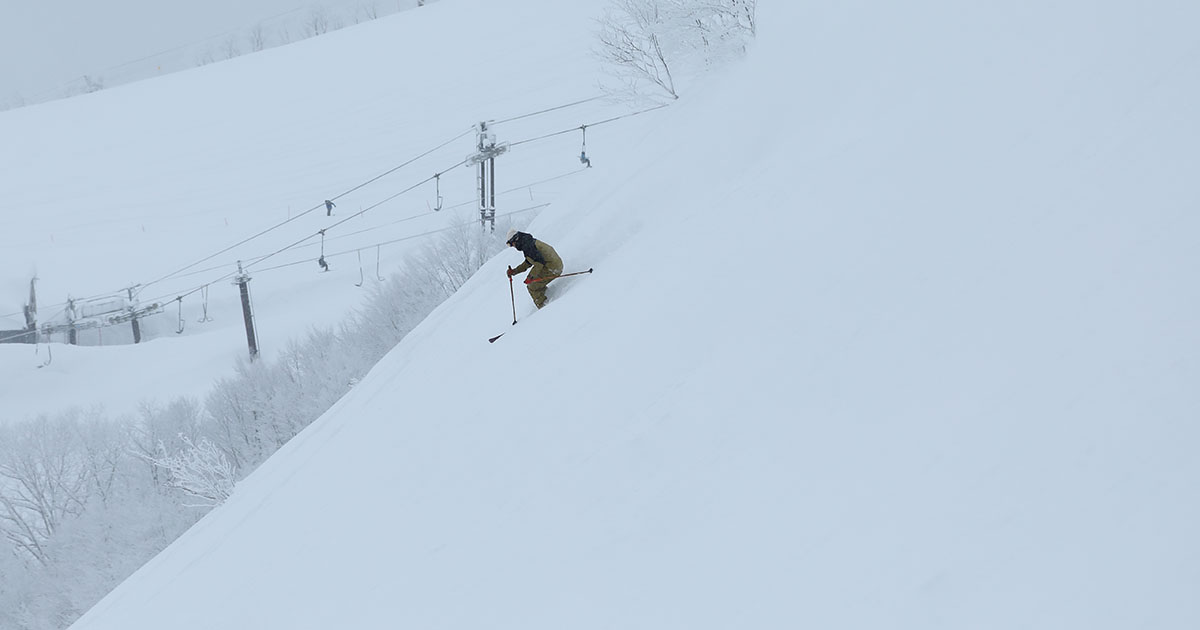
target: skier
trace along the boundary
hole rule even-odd
[[[525,282],[528,291],[537,307],[542,308],[547,301],[546,291],[548,283],[563,273],[563,262],[554,249],[549,245],[533,238],[530,234],[511,229],[507,233],[506,244],[519,250],[525,257],[525,261],[515,268],[509,267],[506,274],[511,277],[531,268]]]

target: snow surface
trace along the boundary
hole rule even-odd
[[[455,165],[475,151],[474,123],[505,119],[597,96],[598,66],[585,43],[594,28],[585,6],[512,8],[465,5],[442,7],[440,3],[232,61],[0,115],[0,134],[8,145],[0,155],[0,185],[5,222],[0,247],[14,262],[0,269],[0,330],[21,328],[30,277],[37,274],[40,323],[62,322],[66,300],[126,294],[125,288],[138,284],[141,304],[162,303],[165,312],[141,323],[148,343],[96,351],[101,342],[132,341],[129,326],[79,332],[81,347],[0,345],[0,423],[59,409],[68,390],[70,401],[118,414],[135,412],[141,399],[203,394],[217,377],[232,375],[235,359],[248,354],[238,289],[230,283],[240,260],[256,260],[307,238],[303,246],[248,267],[260,349],[268,360],[311,327],[334,324],[361,303],[369,287],[354,284],[396,268],[421,235],[478,218],[475,169]],[[549,202],[585,173],[578,160],[579,132],[517,147],[497,167],[500,213],[521,212]],[[495,126],[498,141],[520,141],[639,110],[599,100]],[[589,146],[599,159],[611,143],[654,124],[634,116],[590,130]],[[529,40],[496,50],[493,33],[527,29]],[[328,231],[324,250],[332,272],[319,274],[320,231],[342,220],[345,226]],[[433,180],[391,199],[439,173],[445,210],[433,213],[438,188]],[[336,197],[423,154],[423,158],[343,197]],[[207,261],[210,256],[291,219],[290,223]],[[204,286],[209,284],[208,323],[201,324]],[[323,200],[335,198],[336,215],[327,218]],[[177,336],[181,296],[184,332]],[[424,59],[438,49],[442,64]],[[531,14],[547,22],[528,26]],[[486,73],[481,58],[494,65]]]
[[[1200,493],[1197,293],[1200,46],[1193,32],[1200,8],[1188,2],[880,3],[852,1],[761,4],[759,40],[747,59],[662,112],[633,119],[595,152],[597,168],[569,181],[529,230],[593,276],[559,281],[545,311],[522,299],[514,328],[503,270],[516,259],[503,253],[416,329],[340,402],[237,487],[236,494],[74,624],[79,629],[484,627],[557,628],[1200,628]],[[188,260],[279,218],[251,208],[304,207],[392,158],[400,137],[426,148],[482,116],[503,117],[570,100],[595,79],[581,45],[600,3],[444,1],[415,20],[401,15],[267,54],[74,100],[0,115],[0,132],[25,154],[44,146],[70,180],[6,153],[6,202],[45,219],[24,226],[57,233],[52,255],[37,259],[46,284],[142,276],[150,262]],[[307,324],[333,314],[314,304],[345,300],[344,283],[307,273],[254,281],[265,320],[272,290],[297,301],[275,318]],[[445,62],[469,64],[485,31],[498,74],[464,77],[429,58],[447,38]],[[233,324],[196,336],[235,352]],[[113,354],[110,371],[140,370],[138,357]],[[85,228],[71,199],[95,209],[96,223]],[[188,344],[187,335],[124,349]],[[16,245],[17,261],[46,246]],[[69,123],[87,116],[115,128]]]

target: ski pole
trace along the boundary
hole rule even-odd
[[[515,292],[514,294],[512,275],[511,273],[512,269],[510,265],[509,269],[510,291],[510,297],[512,301],[513,317],[513,325],[517,324],[517,318],[515,308]]]
[[[574,276],[584,274],[589,274],[593,272],[592,268],[587,269],[589,270],[584,271],[561,274],[557,276],[527,279],[524,282],[528,284],[535,282],[547,281],[570,276]]]

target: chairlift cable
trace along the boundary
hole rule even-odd
[[[223,249],[157,279],[142,285],[142,289],[175,276],[195,266],[228,252],[317,210],[326,207],[326,202],[322,202],[302,212]],[[326,200],[331,202],[358,190],[391,174],[473,132],[473,127],[413,158],[366,181]]]
[[[605,98],[607,96],[601,95],[545,109],[489,123],[491,125],[496,125],[514,121],[563,109],[586,103]]]
[[[479,222],[476,218],[470,221],[429,231],[377,243],[373,246],[380,247],[427,236],[455,229],[474,226]],[[311,263],[311,257],[305,259],[284,263],[269,267],[258,269],[256,273],[260,273]],[[518,210],[497,214],[498,217],[510,216],[548,207],[550,203],[544,203]],[[356,252],[363,248],[345,250],[328,254],[327,259]]]
[[[360,216],[371,210],[415,189],[435,178],[431,176],[379,201],[363,209],[358,212],[328,226],[317,233],[307,236],[292,243],[245,266],[246,269],[263,261],[295,247],[319,235],[323,238],[325,231],[332,229]],[[466,163],[467,159],[465,158],[442,172],[450,170]]]
[[[138,294],[150,286],[179,275],[195,266],[228,252],[325,206],[323,202],[299,214],[259,232],[230,246],[152,281],[139,285]],[[430,154],[475,131],[473,126],[453,138],[403,163],[333,197],[329,200],[338,199],[358,190]],[[579,130],[586,134],[586,127],[600,125],[664,108],[671,104],[663,104],[651,108],[617,116],[565,130],[513,142],[508,146],[515,146],[549,138]],[[341,224],[404,194],[432,179],[436,180],[440,199],[440,174],[466,163],[466,158],[457,164],[376,203],[326,228],[331,229]],[[603,98],[598,96],[490,123],[493,125],[518,120],[574,106]],[[295,247],[317,235],[313,234],[283,248],[254,260],[250,265],[254,265]],[[503,191],[498,194],[507,194],[536,185],[578,173],[586,169],[580,169],[544,180]],[[188,291],[179,297],[183,297],[205,289],[213,282],[218,282],[233,277],[237,273],[227,273],[220,277]],[[95,294],[78,300],[84,301],[117,294],[113,292]],[[473,198],[471,201],[453,205],[448,208],[455,208],[475,203]],[[221,265],[204,270],[200,273],[225,266]],[[65,306],[67,303],[57,303],[50,306]],[[5,317],[14,317],[22,313],[14,313]],[[500,215],[506,216],[525,210]],[[161,301],[165,296],[154,300]]]
[[[581,127],[592,127],[654,111],[671,106],[668,104],[662,104],[657,106],[642,110],[609,118],[597,122],[587,123]],[[513,147],[520,145],[545,139],[573,132],[580,129],[581,125],[568,129],[528,139],[510,142],[508,146]]]

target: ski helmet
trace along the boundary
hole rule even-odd
[[[511,246],[515,244],[517,234],[520,233],[514,228],[510,228],[506,235],[506,244]]]

